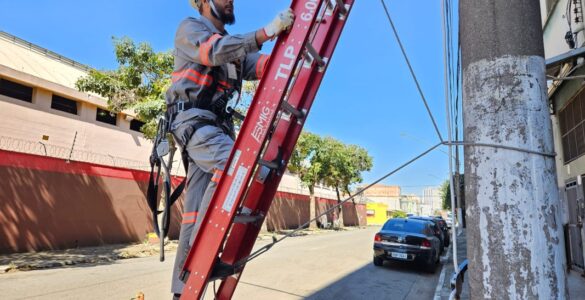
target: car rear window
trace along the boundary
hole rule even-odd
[[[382,230],[393,231],[399,231],[413,233],[423,233],[425,226],[426,225],[422,222],[410,221],[400,221],[390,220],[392,221],[388,221],[383,227]]]

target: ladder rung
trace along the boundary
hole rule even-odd
[[[258,215],[236,215],[234,218],[234,223],[243,224],[256,223],[260,222],[263,218],[262,216]]]
[[[268,161],[260,159],[258,162],[258,164],[266,167],[273,170],[277,170],[280,168],[280,164],[274,161]]]
[[[342,15],[346,15],[348,11],[346,8],[344,3],[343,0],[336,0],[338,8],[339,8],[339,13]]]
[[[305,112],[299,110],[294,107],[289,103],[285,101],[285,102],[282,103],[282,109],[287,112],[293,115],[298,119],[296,120],[302,120],[306,117]]]
[[[317,52],[310,42],[306,44],[306,49],[309,54],[310,55],[312,60],[316,61],[317,63],[320,67],[325,66],[326,62]]]

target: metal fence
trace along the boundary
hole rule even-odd
[[[41,141],[33,141],[18,139],[10,137],[0,136],[0,149],[4,150],[43,156],[81,162],[91,163],[121,168],[146,171],[151,169],[148,161],[131,160],[108,154],[93,153],[88,151],[76,150],[72,147],[68,148],[49,144]],[[174,171],[179,169],[175,163]]]

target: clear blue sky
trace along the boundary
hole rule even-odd
[[[388,23],[379,0],[357,0],[319,92],[305,128],[318,134],[332,136],[346,143],[357,144],[367,149],[374,159],[374,169],[365,175],[365,183],[373,181],[435,144],[438,139]],[[63,0],[0,0],[0,29],[65,56],[98,69],[116,69],[111,37],[127,36],[135,40],[149,42],[158,52],[173,48],[173,36],[179,22],[188,15],[198,15],[189,5],[187,0],[122,0],[83,1]],[[387,0],[387,4],[419,80],[444,137],[447,136],[444,95],[443,55],[440,1],[405,1]],[[436,151],[386,180],[382,183],[401,185],[404,193],[422,194],[422,186],[436,186],[448,178],[448,159],[445,153]],[[235,0],[237,23],[227,29],[232,33],[241,33],[256,30],[270,21],[276,13],[290,4],[288,0]]]

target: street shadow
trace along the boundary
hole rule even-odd
[[[371,263],[367,264],[353,272],[334,282],[306,298],[315,300],[320,299],[431,299],[424,296],[425,293],[418,293],[418,287],[414,286],[417,281],[430,282],[434,281],[435,274],[428,273],[424,271],[422,266],[415,264],[399,262],[390,262],[386,261],[382,267],[376,267]],[[439,267],[436,272],[440,271]]]

